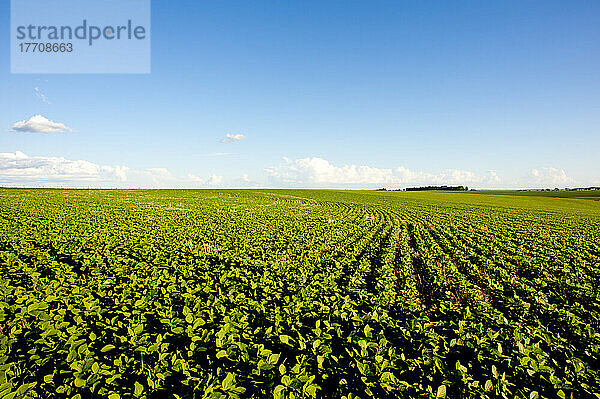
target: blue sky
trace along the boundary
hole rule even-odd
[[[265,2],[153,1],[152,5],[151,74],[10,74],[10,29],[0,31],[0,185],[128,187],[403,187],[424,184],[462,184],[483,188],[600,186],[600,73],[600,1],[485,1]],[[19,131],[14,125],[38,115],[74,130],[50,133]],[[0,3],[0,23],[10,26],[9,1]]]

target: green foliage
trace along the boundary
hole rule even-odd
[[[599,202],[527,197],[508,197],[479,194],[306,191],[176,191],[2,190],[0,197],[0,398],[199,398],[514,398],[564,398],[599,397],[600,309],[600,211]]]

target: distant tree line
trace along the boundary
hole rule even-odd
[[[593,187],[588,187],[570,188],[565,188],[565,191],[585,191],[596,190],[600,190],[600,187],[596,187],[592,186]]]
[[[416,187],[412,187],[403,189],[393,190],[388,190],[385,188],[378,189],[377,191],[468,191],[468,186],[448,186],[444,185],[442,186],[434,186]]]
[[[467,191],[469,187],[463,186],[448,186],[442,185],[444,186],[436,186],[416,187],[406,188],[405,191]]]

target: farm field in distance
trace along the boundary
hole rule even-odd
[[[600,398],[600,202],[567,198],[460,193],[299,190],[90,190],[0,189],[0,398],[349,398]]]
[[[600,200],[600,190],[481,190],[479,191],[468,191],[469,194],[501,195],[524,196],[546,197],[557,198],[585,199],[594,200]]]

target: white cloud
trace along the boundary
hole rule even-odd
[[[480,176],[470,171],[454,169],[448,169],[438,173],[430,173],[410,170],[402,166],[395,168],[379,168],[363,165],[349,165],[337,166],[322,158],[304,158],[293,161],[284,157],[284,164],[267,168],[264,171],[272,178],[283,183],[300,184],[306,184],[319,186],[349,184],[354,185],[376,185],[389,184],[394,185],[417,184],[436,184],[459,185],[493,183],[499,182],[498,176],[494,173],[487,176]]]
[[[190,173],[187,174],[187,179],[192,182],[203,184],[205,181],[205,179]]]
[[[149,178],[154,188],[200,188],[210,186],[215,186],[220,185],[223,181],[223,176],[214,174],[204,178],[195,174],[189,173],[183,177],[178,177],[165,168],[150,168],[141,173],[133,173],[139,175],[141,185],[146,187]]]
[[[575,179],[569,177],[563,169],[559,169],[551,167],[547,167],[549,168],[532,169],[530,173],[531,177],[531,182],[535,184],[544,185],[562,185],[571,184],[575,183]]]
[[[124,182],[127,181],[127,173],[129,169],[128,167],[124,166],[117,166],[113,167],[107,166],[103,166],[101,167],[104,172],[108,172],[114,174],[118,181]]]
[[[336,165],[327,160],[317,157],[310,157],[293,160],[284,157],[282,164],[265,168],[264,171],[271,180],[271,185],[278,187],[305,187],[338,188],[348,187],[361,188],[374,188],[379,187],[398,188],[412,186],[435,185],[463,185],[471,187],[488,189],[495,188],[517,189],[528,188],[545,188],[593,185],[593,182],[585,182],[568,175],[565,170],[551,167],[531,169],[526,177],[515,176],[511,177],[502,176],[495,170],[478,173],[469,170],[453,169],[446,169],[434,172],[413,170],[402,166],[391,168],[379,168],[366,165]]]
[[[43,102],[47,104],[51,104],[47,96],[43,93],[39,87],[35,87],[34,90],[35,95]]]
[[[91,187],[123,187],[188,188],[229,187],[269,187],[374,188],[380,187],[395,188],[425,185],[466,185],[479,188],[501,188],[566,187],[584,184],[570,177],[563,169],[551,168],[539,168],[530,170],[526,177],[508,179],[499,175],[494,169],[480,174],[468,170],[448,169],[437,172],[428,172],[409,169],[403,166],[392,168],[379,168],[366,165],[336,165],[325,159],[316,157],[292,160],[287,158],[279,165],[266,168],[265,173],[270,180],[253,181],[245,172],[229,180],[216,173],[206,175],[189,173],[182,175],[175,174],[163,167],[159,167],[137,170],[120,165],[112,166],[98,164],[83,160],[72,160],[61,157],[29,156],[21,151],[0,153],[0,185],[33,187],[46,186]]]
[[[489,182],[495,184],[501,183],[501,180],[496,171],[492,170],[490,170],[489,172],[488,170],[489,176]]]
[[[143,177],[150,178],[154,187],[168,187],[178,180],[168,169],[160,167],[156,168],[150,168],[142,172]]]
[[[208,184],[213,186],[221,184],[223,181],[223,176],[212,174],[214,175],[210,175],[208,179]]]
[[[72,129],[61,123],[54,122],[49,120],[43,116],[38,114],[33,116],[27,120],[15,122],[12,127],[11,131],[16,132],[26,132],[49,133],[55,133],[60,132],[73,131]]]
[[[84,160],[70,160],[60,157],[45,157],[37,156],[31,157],[19,151],[13,153],[0,153],[0,183],[15,185],[33,185],[42,183],[63,183],[79,185],[92,183],[126,182],[128,177],[128,168],[124,166],[112,166],[100,165]]]
[[[71,160],[61,157],[30,156],[20,151],[0,153],[0,185],[5,186],[30,187],[106,187],[139,188],[143,187],[160,188],[196,188],[222,186],[224,182],[224,176],[213,174],[203,177],[190,173],[183,176],[177,176],[165,167],[156,167],[143,170],[130,169],[126,166],[119,165],[115,166],[101,165],[83,160]]]
[[[234,134],[236,135],[230,134],[226,134],[226,137],[220,141],[223,143],[229,143],[237,141],[240,141],[246,138],[246,136],[242,134]]]
[[[173,178],[172,174],[168,169],[164,168],[150,168],[146,170],[150,175],[154,176],[158,176],[164,178]]]

